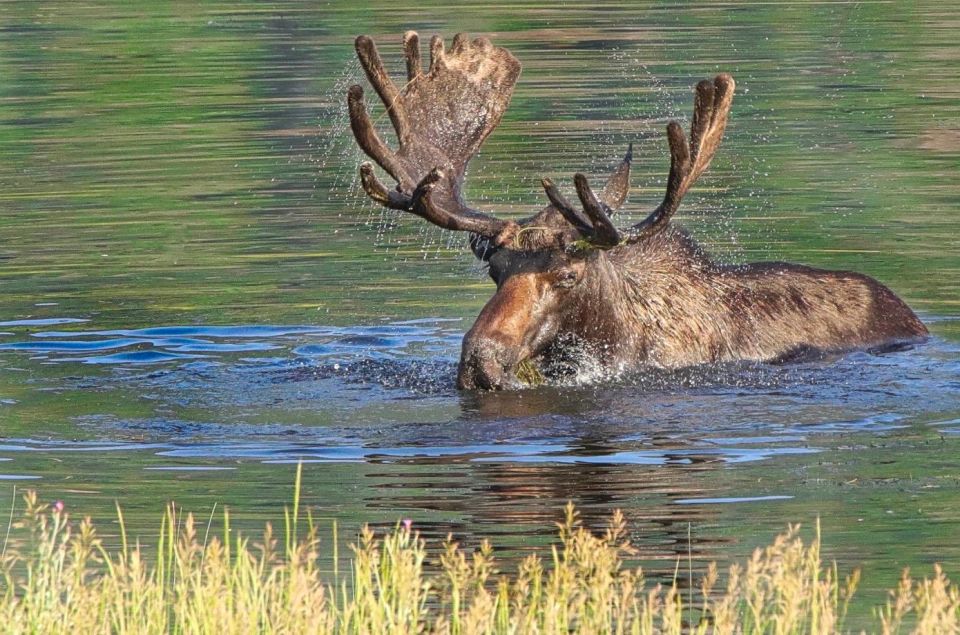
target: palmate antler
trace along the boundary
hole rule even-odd
[[[399,141],[399,150],[395,152],[380,140],[369,117],[363,98],[363,90],[358,84],[349,88],[348,101],[352,130],[362,150],[398,182],[397,190],[389,190],[376,177],[369,162],[361,165],[361,182],[369,197],[387,207],[411,212],[445,229],[472,232],[493,239],[515,224],[472,209],[463,202],[462,185],[467,163],[498,124],[510,100],[521,65],[507,50],[494,46],[485,37],[470,41],[463,33],[455,36],[451,48],[445,51],[443,40],[436,36],[431,40],[431,63],[427,73],[422,72],[418,35],[413,31],[405,33],[404,42],[408,81],[402,90],[397,88],[386,72],[373,40],[365,35],[355,40],[357,54],[369,80],[385,105]]]
[[[712,81],[704,80],[697,85],[689,143],[679,123],[675,121],[668,123],[667,132],[671,155],[671,166],[666,193],[662,202],[645,220],[635,225],[624,236],[610,221],[610,209],[593,192],[583,174],[576,174],[574,178],[576,190],[584,211],[590,223],[589,227],[584,227],[580,230],[590,242],[601,248],[609,248],[624,243],[636,243],[657,234],[667,226],[686,192],[708,167],[722,139],[733,98],[735,82],[729,74],[719,74]],[[548,197],[560,208],[565,205],[564,217],[582,217],[570,207],[552,184],[545,183]]]
[[[422,71],[418,35],[410,30],[404,37],[408,83],[399,90],[386,72],[372,38],[360,35],[354,43],[363,69],[384,104],[400,143],[395,153],[377,135],[363,99],[363,89],[357,84],[347,91],[352,131],[361,149],[397,181],[396,189],[388,189],[376,176],[370,162],[360,167],[361,183],[368,196],[388,208],[411,212],[444,229],[471,232],[482,238],[471,243],[478,256],[509,242],[522,227],[537,228],[543,245],[571,232],[564,219],[571,221],[575,234],[590,227],[588,220],[568,208],[554,204],[518,224],[469,208],[462,199],[463,181],[467,163],[498,124],[511,98],[521,65],[506,49],[495,47],[485,38],[470,40],[463,34],[456,35],[450,49],[445,50],[443,40],[436,36],[431,39],[431,63],[427,74]],[[620,207],[629,191],[630,151],[611,176],[601,196],[608,209]]]

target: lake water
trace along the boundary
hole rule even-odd
[[[283,517],[297,461],[304,461],[304,499],[322,519],[338,519],[346,536],[364,521],[387,526],[408,517],[428,536],[492,537],[506,558],[544,543],[569,499],[594,526],[622,507],[651,574],[671,578],[678,559],[737,561],[792,522],[822,522],[827,557],[865,570],[864,593],[879,601],[906,565],[923,574],[936,561],[960,577],[960,180],[960,51],[954,43],[960,12],[939,4],[870,3],[663,5],[630,2],[571,6],[393,3],[373,10],[358,3],[66,3],[50,6],[14,1],[0,15],[0,469],[0,501],[29,486],[79,512],[106,519],[118,500],[136,532],[151,536],[167,499],[202,514],[228,504],[242,528]],[[641,220],[660,198],[669,162],[662,128],[669,117],[687,117],[692,84],[721,70],[734,74],[739,88],[724,143],[711,170],[685,201],[678,220],[727,262],[779,259],[870,273],[915,307],[934,335],[928,343],[908,351],[786,366],[742,365],[634,375],[607,382],[488,395],[460,393],[453,388],[460,339],[493,289],[459,237],[374,207],[361,194],[355,176],[361,157],[349,134],[344,105],[345,87],[362,80],[351,42],[358,33],[374,35],[389,66],[400,74],[399,37],[409,27],[428,34],[484,33],[519,57],[525,68],[504,121],[471,165],[466,192],[474,205],[514,218],[542,206],[541,175],[567,185],[574,171],[603,174],[635,143],[634,186],[620,224]]]

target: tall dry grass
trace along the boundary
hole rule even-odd
[[[641,570],[624,565],[631,554],[624,517],[617,511],[604,534],[595,535],[582,527],[572,506],[567,507],[556,544],[548,553],[526,557],[512,576],[500,574],[489,542],[468,553],[449,538],[429,564],[427,547],[414,529],[404,524],[379,537],[369,528],[362,529],[345,571],[320,572],[317,527],[308,514],[301,518],[299,492],[286,516],[284,536],[275,536],[269,525],[256,543],[231,531],[229,514],[224,514],[224,534],[210,537],[191,514],[180,515],[172,505],[166,510],[157,544],[148,548],[127,538],[120,509],[121,545],[106,550],[89,517],[75,522],[61,508],[42,504],[33,492],[26,493],[24,514],[4,541],[0,558],[0,631],[7,633],[336,633],[450,633],[842,633],[845,618],[859,578],[856,573],[841,580],[835,568],[821,563],[819,534],[807,545],[793,526],[743,564],[731,567],[722,586],[716,565],[708,568],[696,591],[646,582]],[[876,633],[960,633],[960,594],[937,567],[931,579],[915,580],[906,572],[886,605],[876,610]]]

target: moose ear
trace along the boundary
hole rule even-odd
[[[629,177],[632,160],[632,142],[624,158],[615,169],[609,178],[603,190],[598,197],[610,210],[616,210],[622,206],[626,200],[630,187]]]

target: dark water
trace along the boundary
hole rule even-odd
[[[960,13],[947,4],[827,3],[812,5],[603,3],[589,6],[308,3],[12,3],[0,12],[0,494],[31,486],[79,511],[106,517],[120,500],[134,529],[149,536],[167,499],[204,514],[215,504],[230,505],[240,527],[282,517],[297,461],[305,461],[305,499],[321,516],[354,528],[362,521],[389,524],[407,516],[429,535],[493,536],[506,555],[543,543],[566,500],[576,501],[589,523],[599,524],[618,506],[627,512],[645,564],[667,577],[690,549],[696,562],[737,560],[792,522],[822,521],[828,556],[865,569],[865,593],[880,600],[905,565],[924,573],[935,560],[960,576],[960,289],[960,50],[954,44]],[[453,387],[459,340],[493,288],[455,237],[376,208],[362,198],[354,175],[361,158],[350,138],[342,99],[347,86],[361,79],[351,40],[359,32],[376,36],[387,63],[399,71],[399,35],[410,27],[428,33],[482,32],[513,51],[525,66],[508,113],[470,168],[467,197],[481,208],[516,217],[544,205],[538,178],[548,175],[566,188],[573,171],[604,172],[635,143],[634,188],[620,224],[641,219],[661,195],[668,162],[662,128],[669,117],[686,116],[693,83],[722,69],[737,77],[738,92],[726,138],[710,172],[686,199],[679,220],[726,262],[774,258],[861,271],[881,279],[917,309],[935,336],[913,350],[787,366],[741,365],[636,375],[497,395],[459,394]]]

